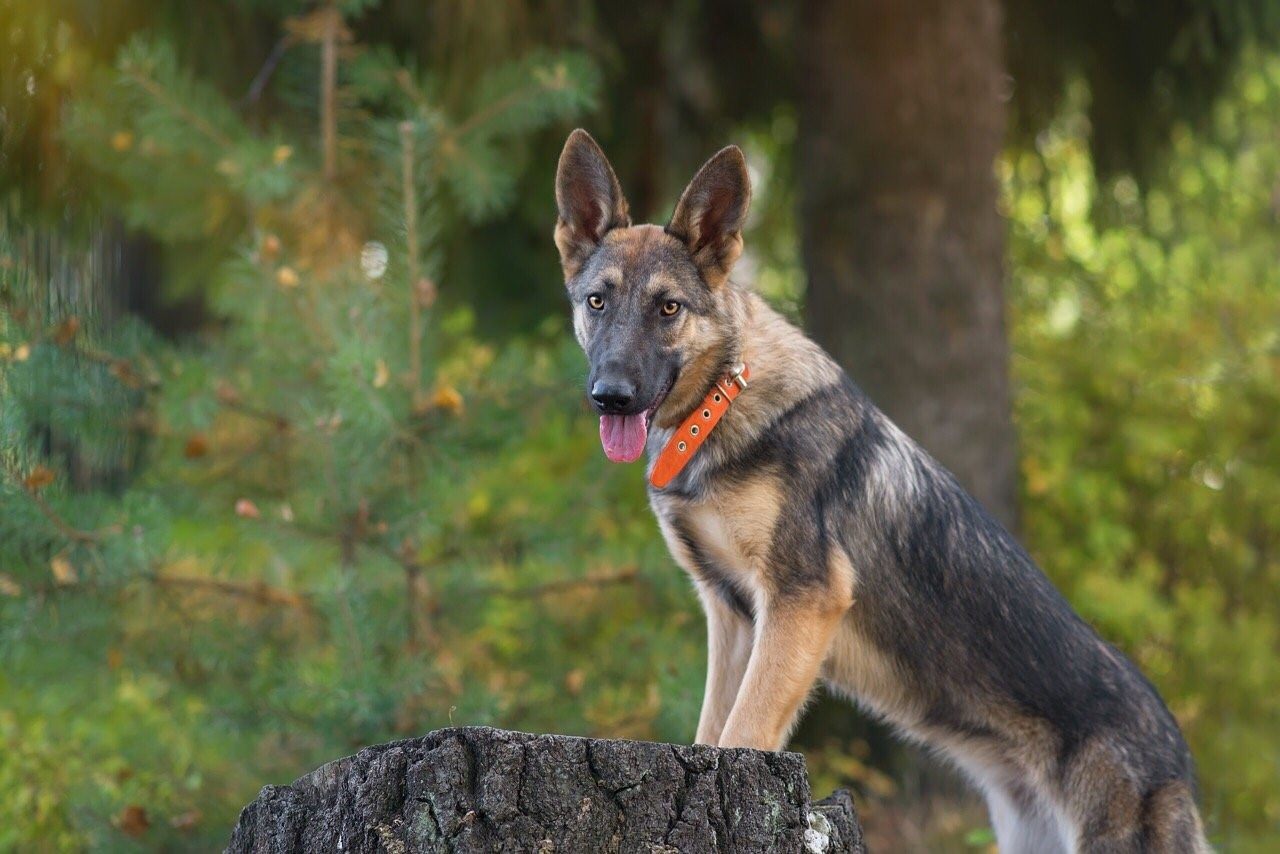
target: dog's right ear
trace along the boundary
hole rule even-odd
[[[629,209],[616,176],[601,148],[585,130],[577,129],[569,135],[559,160],[556,181],[556,198],[558,214],[555,236],[566,280],[575,276],[609,230],[630,225]]]

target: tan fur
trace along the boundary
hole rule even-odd
[[[782,498],[777,479],[765,474],[718,491],[707,502],[686,503],[677,511],[696,533],[697,544],[733,573],[736,584],[753,600],[757,614],[754,638],[751,626],[702,583],[697,586],[708,617],[709,662],[706,693],[697,738],[701,742],[779,750],[832,648],[832,640],[850,605],[855,572],[843,552],[835,549],[829,557],[828,587],[798,593],[786,589],[772,574],[768,555]],[[697,567],[668,523],[661,526],[674,556],[696,580]],[[743,670],[744,639],[751,655]]]
[[[681,332],[681,342],[695,354],[655,416],[655,436],[664,443],[667,435],[662,432],[678,425],[720,375],[721,361],[716,354],[726,340],[726,328],[742,329],[733,361],[743,362],[751,368],[750,394],[741,395],[717,428],[718,459],[732,456],[758,436],[773,414],[810,395],[814,390],[840,381],[841,370],[830,357],[754,293],[731,286],[716,292],[721,314],[715,323],[697,320]],[[706,447],[694,461],[695,466],[706,460]]]
[[[750,656],[753,642],[752,627],[744,618],[733,612],[713,590],[700,583],[697,588],[707,618],[708,662],[704,698],[696,735],[696,743],[718,745],[742,683]]]
[[[721,288],[726,282],[743,248],[741,229],[750,203],[751,189],[744,156],[738,147],[728,146],[715,155],[697,172],[677,203],[668,228],[685,240],[706,284],[713,289]],[[726,223],[734,224],[726,229]]]
[[[699,533],[700,544],[712,553],[727,568],[740,574],[740,582],[748,589],[760,588],[766,594],[775,587],[768,575],[767,557],[782,499],[781,489],[775,478],[766,474],[716,492],[707,502],[689,507],[685,515]]]
[[[708,687],[698,733],[699,740],[708,740],[723,726],[718,742],[723,746],[752,746],[771,750],[780,749],[816,679],[850,603],[854,571],[842,551],[829,555],[831,589],[796,598],[772,575],[768,554],[783,497],[776,479],[763,471],[760,476],[715,491],[707,501],[695,504],[662,495],[654,497],[658,518],[679,514],[696,533],[698,543],[727,570],[754,605],[758,614],[750,661],[738,687],[731,678],[738,669],[726,660],[709,666]],[[751,394],[741,396],[719,427],[721,446],[731,452],[754,437],[765,413],[811,394],[814,389],[839,379],[839,368],[754,294],[727,287],[720,292],[727,311],[737,313],[746,329],[742,354],[752,367]],[[712,658],[724,658],[720,650],[731,648],[743,618],[727,609],[716,595],[699,585],[704,604],[715,601],[708,611],[709,647],[717,647]],[[697,579],[697,571],[669,525],[662,525],[670,549],[686,570]],[[703,366],[707,379],[695,380],[689,368],[683,372],[700,397],[713,377],[712,366]],[[683,417],[689,405],[672,405],[675,389],[664,406]],[[735,695],[728,719],[724,719],[726,698]],[[767,352],[769,358],[756,361],[754,356]]]
[[[1003,678],[980,667],[937,697],[885,643],[885,614],[906,633],[945,629],[913,622],[910,600],[886,612],[882,601],[860,602],[859,570],[868,580],[865,596],[882,589],[884,567],[853,565],[886,553],[848,544],[873,540],[914,512],[946,476],[887,419],[870,422],[879,432],[875,451],[859,458],[860,510],[840,536],[831,536],[823,506],[805,486],[826,488],[821,475],[851,443],[850,426],[868,415],[855,402],[840,410],[844,373],[827,354],[757,296],[728,279],[739,255],[750,191],[743,154],[731,147],[711,158],[685,190],[667,227],[632,225],[611,167],[586,133],[574,132],[566,146],[556,180],[561,219],[556,230],[579,343],[611,341],[619,351],[663,359],[675,382],[662,399],[659,388],[645,391],[656,406],[646,441],[650,467],[681,422],[728,368],[743,362],[750,368],[749,388],[737,398],[671,489],[651,489],[649,499],[674,559],[692,578],[707,617],[708,655],[705,694],[696,735],[698,743],[775,750],[782,748],[805,700],[818,677],[959,765],[985,793],[1002,850],[1022,852],[1207,850],[1188,776],[1155,789],[1132,759],[1133,742],[1117,741],[1103,727],[1093,742],[1066,745],[1051,716],[1036,717],[1014,694],[978,680]],[[626,321],[610,329],[603,304],[593,314],[582,303],[606,293],[637,317],[650,305],[649,321],[631,321],[630,337],[600,338],[599,330],[627,330]],[[756,443],[779,417],[791,412],[807,433],[786,443]],[[967,532],[972,549],[995,553],[989,530],[979,527]],[[801,420],[810,399],[827,401],[826,417]],[[690,307],[654,322],[665,299]],[[1128,722],[1147,732],[1161,732],[1160,720]],[[1099,640],[1103,656],[1118,655]]]
[[[849,614],[843,619],[822,676],[835,689],[882,717],[892,720],[919,723],[923,718],[923,709],[915,698],[905,690],[891,660],[880,654],[879,649],[865,638],[859,630],[856,602]]]
[[[755,641],[743,682],[719,743],[723,747],[746,747],[774,751],[783,747],[804,701],[814,684],[842,614],[838,609],[813,603],[799,604],[780,602],[766,608],[758,619]]]

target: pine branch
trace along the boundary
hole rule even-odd
[[[410,405],[415,409],[418,405],[421,383],[421,365],[420,348],[421,344],[420,301],[418,296],[419,264],[418,232],[414,172],[414,124],[406,121],[400,124],[402,163],[402,187],[406,234],[406,245],[410,311],[409,350],[411,385]]]
[[[99,533],[84,531],[73,526],[62,517],[35,491],[26,488],[26,493],[40,511],[65,537],[79,543],[87,545],[95,545],[101,542],[101,537]]]
[[[158,81],[129,68],[122,73],[138,85],[158,102],[181,117],[186,123],[223,149],[231,149],[234,144],[232,140],[213,126],[200,114],[190,109],[179,100],[175,98]]]
[[[474,130],[501,117],[503,113],[519,108],[526,108],[539,103],[538,96],[542,94],[561,93],[572,95],[570,72],[566,65],[571,59],[562,56],[551,71],[539,66],[540,58],[530,67],[523,63],[499,69],[490,76],[492,80],[504,80],[517,73],[523,78],[531,78],[530,82],[519,86],[490,102],[445,133],[441,141],[444,150],[451,153],[454,145],[464,136]]]
[[[261,605],[294,608],[310,615],[316,614],[312,594],[307,592],[293,592],[269,585],[262,581],[242,582],[207,577],[165,573],[153,570],[133,575],[131,580],[147,582],[157,587],[178,590],[191,590],[251,601]],[[73,584],[41,584],[25,586],[26,591],[39,595],[101,592],[111,589],[89,579]]]
[[[240,107],[246,107],[257,102],[261,96],[288,48],[294,43],[291,35],[287,34],[279,39],[268,56],[263,65],[255,76],[240,103]]]
[[[160,385],[160,381],[155,371],[149,365],[144,373],[134,361],[84,343],[80,340],[81,324],[77,316],[71,314],[46,334],[35,335],[30,342],[33,346],[51,343],[71,354],[107,367],[110,375],[123,385],[133,389],[156,390]]]
[[[337,167],[336,85],[337,71],[337,41],[342,22],[340,12],[331,4],[324,12],[321,48],[321,139],[323,158],[323,175],[326,182],[332,183],[336,177]]]
[[[564,88],[564,82],[558,78],[551,82],[539,80],[530,85],[513,91],[474,113],[456,126],[445,137],[446,141],[454,142],[477,127],[494,119],[502,113],[519,105],[535,93],[542,91],[553,91]]]
[[[523,89],[513,91],[506,96],[476,112],[461,122],[442,137],[442,149],[446,151],[453,151],[451,147],[459,139],[477,127],[494,118],[506,110],[515,106],[532,92],[542,87],[534,85]]]
[[[101,533],[85,531],[74,526],[58,513],[39,493],[39,488],[28,483],[10,462],[4,461],[4,470],[13,483],[28,497],[41,513],[64,537],[75,542],[86,545],[97,545],[101,540]]]
[[[220,405],[229,410],[268,423],[281,433],[290,430],[291,422],[286,416],[242,402],[237,399],[219,395],[217,399]]]
[[[633,566],[616,572],[591,574],[581,578],[560,579],[532,586],[512,588],[497,586],[484,586],[477,588],[471,592],[480,595],[526,598],[547,595],[585,587],[604,587],[635,583],[640,577],[638,570]]]
[[[429,588],[424,573],[425,567],[417,556],[417,550],[411,538],[405,537],[396,553],[396,557],[404,573],[405,579],[405,606],[408,637],[407,641],[409,649],[416,650],[423,648],[424,641],[434,643],[439,641],[428,619]]]
[[[142,577],[158,586],[199,590],[253,601],[266,605],[278,605],[313,612],[314,608],[309,594],[292,592],[271,586],[262,581],[240,582],[207,577],[154,572],[143,573]]]
[[[68,351],[86,359],[106,366],[111,376],[127,387],[136,389],[141,388],[153,390],[159,387],[160,382],[153,372],[144,375],[136,369],[134,363],[130,360],[96,348],[70,341],[65,347]]]

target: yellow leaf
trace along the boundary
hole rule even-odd
[[[13,360],[19,362],[24,362],[29,358],[31,350],[30,345],[26,343],[22,343],[15,348],[13,352]]]
[[[276,165],[280,165],[289,160],[293,152],[292,147],[287,145],[278,145],[273,152],[273,160]]]
[[[195,459],[206,456],[209,451],[209,443],[205,434],[197,432],[191,435],[185,444],[183,454],[186,459]]]
[[[142,836],[150,827],[150,820],[144,807],[135,804],[131,804],[123,808],[116,818],[115,823],[123,833],[136,838]]]
[[[380,358],[376,360],[373,382],[373,386],[380,389],[386,386],[390,377],[389,370],[385,360]]]
[[[14,597],[20,596],[22,592],[20,585],[11,577],[6,574],[0,573],[0,595]]]
[[[464,403],[462,395],[452,386],[446,384],[438,387],[434,395],[433,404],[437,407],[458,415],[463,409]]]
[[[423,277],[417,281],[414,288],[415,298],[422,308],[429,308],[435,303],[438,293],[435,283],[431,279]]]
[[[220,402],[226,405],[237,405],[241,400],[241,396],[238,390],[232,385],[224,380],[219,380],[216,385],[215,390],[215,395]]]
[[[124,152],[132,148],[134,140],[133,134],[127,131],[120,130],[116,132],[111,139],[111,145],[114,150],[118,152]]]
[[[291,267],[283,266],[276,272],[276,281],[282,288],[291,289],[298,286],[300,280],[298,275]]]
[[[50,560],[50,568],[56,585],[61,586],[75,585],[78,581],[78,573],[67,557],[61,553]]]
[[[37,465],[31,471],[24,480],[24,484],[29,491],[37,492],[55,481],[55,473],[50,469],[43,465]]]
[[[80,322],[76,316],[73,315],[66,318],[53,332],[53,339],[58,346],[65,347],[73,341],[80,327]]]
[[[271,234],[267,234],[262,241],[261,252],[264,258],[273,259],[278,255],[281,249],[281,242],[278,236]]]
[[[141,388],[143,384],[143,379],[134,369],[131,363],[125,359],[114,359],[108,369],[110,374],[123,384],[134,389]]]

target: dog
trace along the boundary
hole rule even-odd
[[[731,145],[707,161],[684,191],[667,226],[634,225],[615,172],[595,140],[581,129],[570,134],[559,160],[555,189],[558,217],[554,232],[578,340],[589,361],[587,396],[600,416],[600,437],[608,459],[627,463],[647,454],[649,500],[669,550],[692,580],[707,618],[708,666],[697,743],[780,751],[817,679],[955,764],[983,792],[1001,852],[1197,852],[1209,850],[1197,808],[1192,758],[1173,716],[1140,671],[1077,616],[1020,545],[942,467],[880,412],[827,354],[756,295],[730,281],[751,199],[750,181],[743,153]]]

